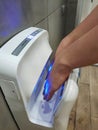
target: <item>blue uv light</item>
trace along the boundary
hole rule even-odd
[[[59,98],[61,101],[63,93],[64,89],[64,83],[61,87],[61,89]]]
[[[48,79],[46,79],[44,87],[44,92],[43,93],[44,95],[48,95],[49,94],[50,86],[50,81],[49,83]],[[48,69],[48,72],[47,77],[52,69],[53,65],[53,64],[54,63],[51,63]]]
[[[52,70],[53,64],[54,63],[51,63],[48,69],[48,73]]]
[[[48,95],[50,87],[50,84],[48,80],[46,80],[44,87],[44,95]]]
[[[46,79],[44,86],[44,91],[43,92],[44,96],[47,96],[49,94],[50,88],[51,85],[49,84],[51,84],[48,79]],[[59,100],[63,99],[62,98],[63,93],[64,89],[64,84],[60,87],[59,91],[59,95],[58,93],[59,97]],[[53,63],[51,63],[48,69],[48,73],[47,76],[48,78],[48,76],[52,69],[53,65]]]

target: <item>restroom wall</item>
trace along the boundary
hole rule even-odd
[[[55,50],[57,47],[62,38],[72,30],[74,26],[75,15],[76,1],[78,0],[8,0],[1,0],[0,3],[0,45],[4,44],[6,41],[20,31],[29,27],[34,26],[39,27],[45,29],[49,32],[49,39],[51,47]]]
[[[76,26],[78,24],[86,18],[89,14],[95,7],[97,4],[98,6],[98,0],[81,0],[83,1],[79,0],[78,1],[77,7],[76,20]]]

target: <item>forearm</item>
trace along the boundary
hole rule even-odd
[[[89,16],[73,31],[68,36],[63,39],[58,48],[56,52],[56,54],[53,67],[51,72],[48,77],[50,84],[49,88],[50,86],[49,94],[43,97],[45,98],[43,99],[50,100],[54,93],[65,81],[68,77],[72,69],[79,67],[85,66],[96,63],[98,62],[98,5]]]
[[[98,6],[96,6],[96,7],[89,15],[86,19],[82,22],[68,35],[63,39],[59,45],[59,46],[56,52],[56,55],[59,55],[60,51],[62,51],[63,48],[67,47],[73,43],[75,42],[73,41],[75,41],[84,35],[97,25],[98,25]]]
[[[96,8],[88,15],[86,19],[81,22],[72,32],[72,33],[69,34],[69,38],[70,36],[74,41],[74,39],[77,40],[78,39],[90,30],[97,25],[98,25],[98,6],[96,6]]]
[[[63,65],[64,65],[64,64],[71,67],[72,69],[75,68],[88,65],[93,64],[98,62],[98,24],[97,26],[87,33],[81,37],[81,38],[74,42],[74,44],[72,44],[67,48],[63,49],[61,53],[57,58],[57,60],[58,58]]]
[[[70,39],[70,43],[71,43],[78,39],[83,35],[86,33],[98,24],[98,6],[96,6],[96,7],[88,16],[85,20],[82,20],[84,21],[80,23],[67,37],[64,38],[67,39],[65,38]]]

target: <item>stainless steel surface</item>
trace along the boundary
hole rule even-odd
[[[8,0],[10,1],[6,0],[2,0],[1,2],[0,0],[0,45],[1,45],[9,38],[18,32],[26,28],[34,25],[38,23],[42,20],[47,16],[47,0],[41,0],[43,1],[37,0]]]
[[[49,29],[50,40],[52,38],[51,33],[52,31],[50,26],[53,26],[52,24],[55,24],[52,22],[53,20],[52,16],[50,16],[49,17],[48,22],[47,19],[48,15],[53,12],[55,14],[56,14],[58,18],[56,18],[57,20],[54,18],[54,22],[56,21],[57,22],[54,26],[54,30],[56,30],[56,28],[58,28],[57,37],[56,35],[55,39],[58,43],[61,39],[58,41],[59,38],[62,34],[62,30],[64,27],[64,25],[62,29],[62,26],[63,25],[66,23],[63,23],[62,16],[65,10],[65,7],[63,6],[62,5],[65,1],[66,0],[53,0],[55,1],[49,0],[41,0],[43,1],[37,0],[16,0],[8,0],[10,1],[5,0],[0,2],[0,45],[1,45],[7,40],[20,31],[26,28],[31,26],[35,26],[46,29],[48,30],[48,27]],[[62,6],[62,11],[60,11],[58,15],[56,10],[59,8],[61,8],[61,6]],[[49,27],[47,25],[49,24]],[[60,36],[58,34],[59,32]],[[52,45],[55,46],[57,45]],[[54,15],[53,16],[54,17],[55,17]],[[62,25],[60,24],[62,23]],[[54,42],[53,44],[55,44]],[[55,10],[55,13],[54,12]],[[56,31],[55,32],[56,34]]]
[[[48,19],[47,18],[45,19],[39,23],[33,26],[44,29],[48,31]]]
[[[48,0],[48,14],[52,13],[54,11],[58,8],[67,1],[65,0]]]
[[[65,17],[66,5],[64,4],[62,5],[61,6],[61,15],[63,16],[64,15]]]
[[[68,3],[72,3],[77,2],[77,0],[67,0]]]
[[[77,1],[74,2],[70,3],[67,3],[66,11],[67,9],[66,14],[66,24],[65,29],[66,27],[66,33],[65,31],[66,35],[70,33],[75,27],[76,13],[77,9],[76,11],[77,7]]]
[[[7,105],[1,91],[1,88],[0,90],[0,130],[18,130],[18,129],[12,117]]]
[[[76,26],[80,23],[82,14],[83,2],[84,1],[78,0],[77,5],[76,18],[75,24]]]
[[[65,12],[62,16],[62,8],[61,7],[59,8],[48,17],[48,21],[49,31],[50,43],[53,49],[56,50],[57,47],[59,43],[64,36],[65,32]]]
[[[46,19],[48,18],[49,26],[49,33],[51,28],[50,26],[54,26],[49,24],[53,23],[49,21],[54,21],[51,18],[52,12],[54,15],[54,11],[56,14],[57,8],[58,10],[61,6],[62,8],[62,12],[64,13],[66,12],[64,8],[66,8],[66,2],[72,2],[74,3],[78,0],[40,0],[8,0],[4,0],[0,1],[0,46],[7,40],[20,31],[31,26],[35,26],[37,25],[43,28],[44,27],[48,30],[46,23],[44,23],[44,19]],[[72,18],[72,16],[75,17],[72,13],[72,15],[71,14],[67,14],[67,22],[68,20],[70,24],[74,24],[73,23],[72,19],[70,22],[68,18]],[[58,21],[54,19],[57,23],[61,21],[63,21],[62,18],[61,14],[60,13],[56,19],[60,20]],[[70,10],[71,10],[76,7],[73,4],[71,8],[70,6]],[[63,24],[63,28],[65,28],[65,22],[60,22]],[[59,26],[54,25],[56,27],[53,27],[55,31],[56,29],[57,28],[54,28],[60,26],[58,25]],[[62,29],[62,26],[61,28],[59,27],[58,31]],[[66,28],[68,27],[70,31],[70,27],[68,26],[66,26]],[[64,17],[66,18],[66,14],[63,15],[65,15]],[[74,9],[72,12],[73,13]],[[50,35],[51,35],[51,33],[49,34]],[[61,33],[60,35],[62,35]],[[54,40],[53,38],[52,40]],[[53,42],[52,44],[54,44]],[[62,6],[63,5],[65,6]],[[49,16],[49,19],[48,17]],[[68,25],[68,22],[67,23]],[[62,31],[63,33],[63,30]]]
[[[27,23],[28,18],[27,17],[24,11],[25,10],[23,6],[24,4],[21,3],[23,2],[19,0],[15,1],[17,0],[12,0],[6,1],[8,0],[3,0],[1,1],[0,2],[0,45],[5,41],[11,36],[15,34],[17,32],[21,30]],[[24,2],[25,4],[25,1]],[[29,2],[28,3],[29,5]]]
[[[31,0],[32,11],[32,15],[31,18],[32,16],[31,20],[34,21],[34,25],[35,24],[39,22],[44,19],[47,15],[47,0]]]

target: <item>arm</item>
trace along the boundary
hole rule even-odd
[[[98,24],[98,6],[96,6],[96,8],[90,13],[86,19],[82,22],[68,35],[62,40],[56,52],[56,55],[59,54],[60,51],[65,47],[67,47],[71,44],[76,40],[78,39],[90,30]]]
[[[55,59],[54,65],[52,70],[48,78],[48,79],[50,82],[50,94],[45,97],[46,100],[52,99],[51,98],[56,90],[63,84],[68,76],[72,70],[73,69],[77,67],[80,67],[96,63],[97,61],[98,63],[98,25],[94,27],[94,28],[84,35],[79,39],[77,40],[72,44],[68,47],[67,48],[65,47],[59,54]]]
[[[98,26],[97,24],[94,28],[84,35],[79,39],[78,40],[74,42],[75,43],[71,45],[67,48],[64,48],[66,49],[62,51],[60,55],[57,59],[58,60],[60,60],[60,63],[65,64],[66,64],[72,68],[73,69],[79,67],[85,66],[96,63],[98,62]],[[68,60],[68,64],[67,62]]]

